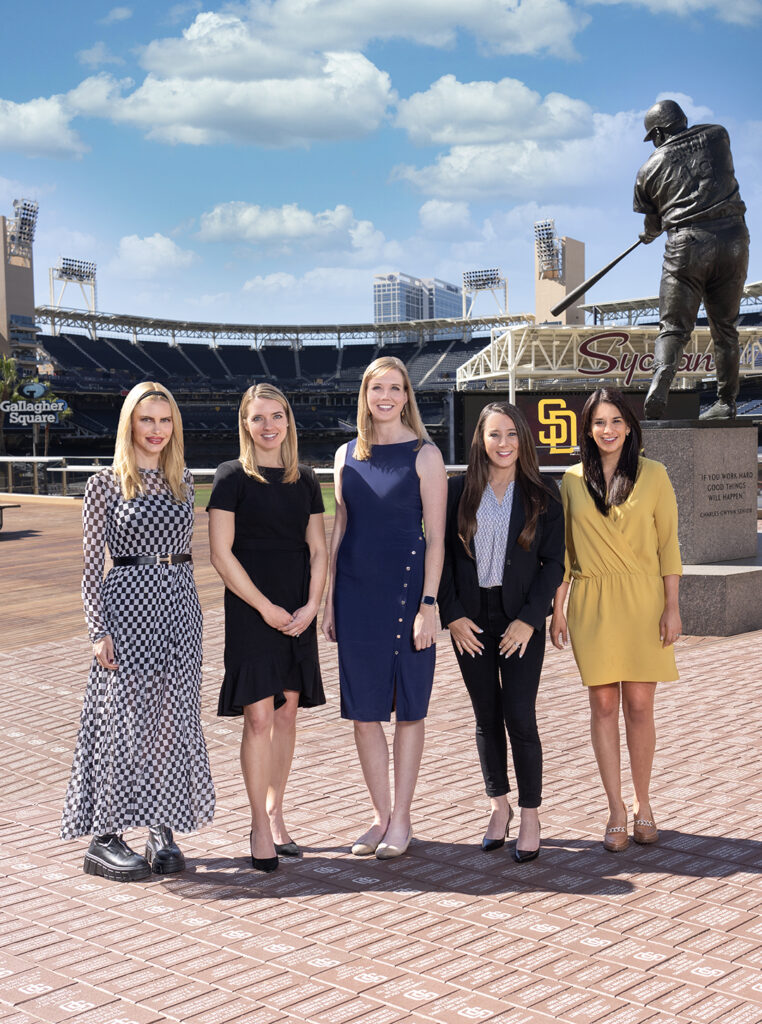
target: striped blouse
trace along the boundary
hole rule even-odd
[[[478,583],[481,588],[502,586],[504,567],[515,481],[511,481],[506,488],[502,503],[498,502],[490,483],[486,485],[476,516],[477,528],[474,538]]]

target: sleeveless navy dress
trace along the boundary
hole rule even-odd
[[[413,623],[419,608],[423,590],[425,546],[419,478],[415,466],[418,449],[417,440],[387,445],[373,445],[370,459],[361,461],[354,459],[355,439],[348,444],[342,479],[342,494],[347,513],[346,529],[338,552],[334,596],[334,613],[338,648],[342,718],[363,721],[389,721],[394,709],[397,721],[416,721],[426,716],[432,686],[435,663],[435,646],[416,652],[413,642]]]

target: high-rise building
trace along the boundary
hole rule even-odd
[[[428,317],[427,297],[421,280],[400,272],[374,276],[374,323],[384,323],[423,319]]]
[[[421,279],[399,272],[374,275],[374,323],[382,323],[458,317],[462,316],[462,293],[460,287],[435,278]]]
[[[428,313],[427,318],[437,319],[442,318],[462,318],[462,288],[435,278],[427,279],[422,282],[426,290],[428,306]]]

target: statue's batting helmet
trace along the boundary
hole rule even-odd
[[[656,128],[683,130],[687,127],[687,119],[686,115],[678,103],[672,100],[663,100],[653,105],[647,112],[644,119],[644,125],[646,129],[645,141],[650,141]]]

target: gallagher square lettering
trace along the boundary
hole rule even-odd
[[[8,414],[8,424],[25,426],[36,424],[50,424],[58,422],[58,415],[68,408],[67,403],[61,399],[30,402],[21,400],[14,402],[7,400],[0,401],[0,412]]]

